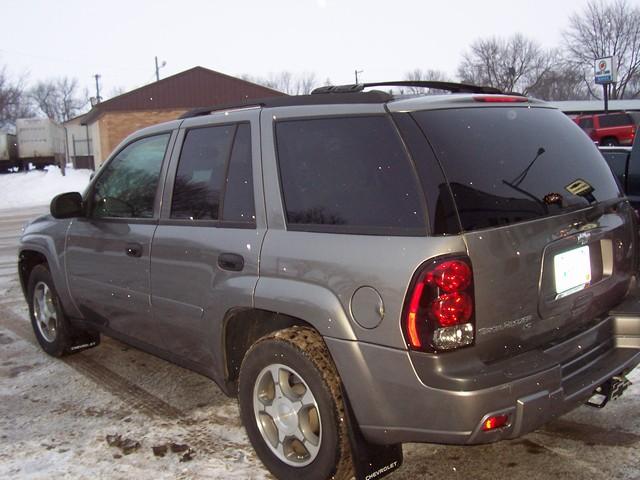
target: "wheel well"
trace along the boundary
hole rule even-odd
[[[36,265],[43,264],[48,265],[46,257],[41,253],[29,250],[25,250],[20,253],[19,260],[18,269],[21,286],[26,296],[27,287],[30,275],[33,269]]]
[[[612,136],[606,136],[608,137],[604,137],[601,141],[601,143],[606,143],[606,142],[611,140],[616,143],[618,143],[618,139],[616,137]]]
[[[294,326],[302,326],[313,327],[301,319],[278,313],[257,309],[244,309],[233,312],[227,316],[225,321],[224,340],[225,363],[226,371],[225,377],[230,391],[236,392],[240,366],[247,351],[258,339],[270,333]]]

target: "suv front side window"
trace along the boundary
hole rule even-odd
[[[170,135],[170,133],[143,138],[128,145],[108,164],[94,185],[90,203],[91,207],[91,216],[97,218],[152,218],[154,214],[154,207],[157,188],[159,182],[161,167]]]

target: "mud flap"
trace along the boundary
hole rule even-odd
[[[74,330],[71,340],[70,345],[67,349],[68,353],[76,353],[80,351],[95,347],[100,344],[100,334],[97,332],[92,332],[84,330]]]
[[[365,440],[356,421],[350,405],[347,399],[346,403],[347,419],[346,418],[353,458],[356,480],[377,480],[386,476],[397,470],[403,464],[403,455],[402,444],[386,445],[381,445],[373,444]],[[343,395],[346,401],[346,395]]]

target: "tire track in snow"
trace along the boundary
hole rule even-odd
[[[62,361],[77,372],[90,379],[109,393],[121,399],[127,406],[154,417],[164,417],[170,419],[183,419],[184,415],[182,411],[155,396],[85,355],[77,354],[61,358]],[[8,329],[23,339],[31,343],[40,349],[39,345],[32,331],[31,324],[8,308],[4,308],[0,320],[0,324]]]

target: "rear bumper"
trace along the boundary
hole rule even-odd
[[[417,375],[408,352],[369,344],[327,338],[326,342],[337,366],[357,421],[366,439],[374,443],[387,444],[410,442],[425,442],[459,444],[485,443],[523,435],[578,406],[591,396],[595,388],[614,376],[627,373],[640,363],[640,314],[632,315],[620,310],[578,335],[544,350],[531,352],[483,367],[476,376],[483,388],[458,390],[439,388],[424,384]],[[485,419],[495,414],[509,414],[509,422],[507,427],[488,432],[482,431],[480,427]],[[488,377],[500,381],[489,386],[481,380]]]

